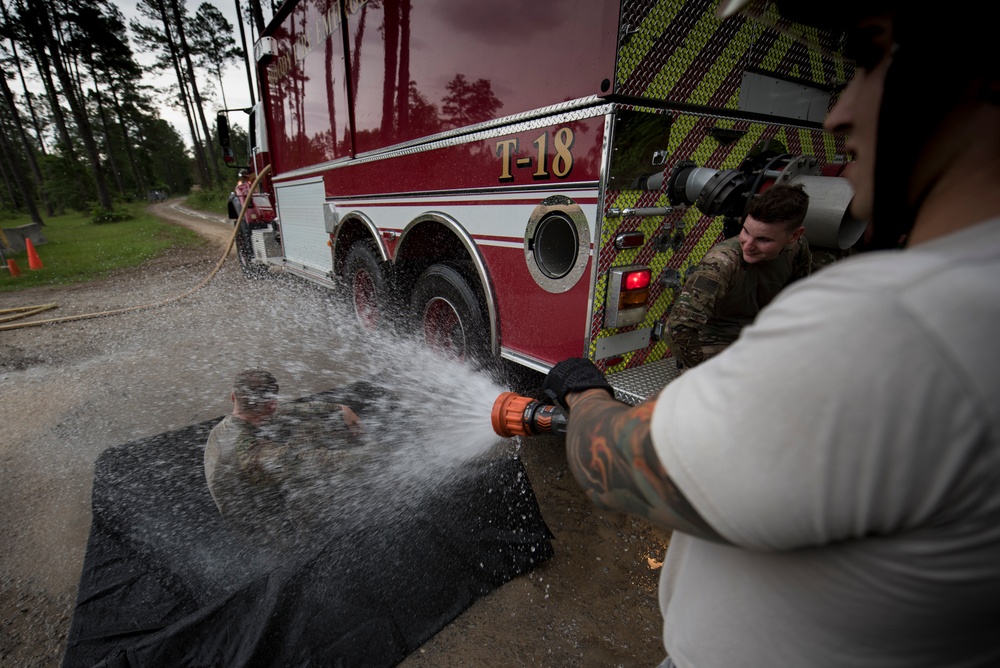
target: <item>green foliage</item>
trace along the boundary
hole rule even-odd
[[[35,247],[44,266],[41,270],[29,271],[26,252],[13,253],[5,252],[6,257],[15,259],[22,273],[20,278],[12,278],[7,271],[0,271],[0,291],[12,291],[40,285],[59,285],[83,282],[103,277],[116,270],[137,266],[159,254],[179,246],[188,247],[205,245],[205,241],[195,233],[183,227],[166,223],[143,211],[144,205],[136,203],[122,207],[131,217],[114,225],[93,225],[86,213],[71,213],[46,219],[43,233],[49,242]],[[13,227],[30,222],[25,215],[5,223],[3,227]]]
[[[192,192],[185,201],[186,205],[195,209],[215,214],[224,216],[228,215],[227,203],[232,190],[230,189],[217,189],[213,190],[197,190]],[[234,175],[233,183],[235,184],[236,179]]]
[[[0,96],[0,135],[12,140],[2,156],[9,176],[12,170],[28,176],[32,157],[38,162],[41,184],[24,195],[20,192],[4,193],[3,205],[29,211],[32,201],[41,209],[59,215],[68,210],[87,211],[95,200],[110,206],[110,197],[144,200],[152,189],[183,195],[193,183],[192,161],[181,135],[157,114],[157,105],[165,95],[141,83],[143,69],[134,58],[126,18],[114,0],[0,1],[0,19],[0,55],[5,76],[23,68],[31,80],[40,81],[43,73],[58,83],[59,96],[25,90],[10,79],[11,95]],[[39,60],[49,34],[60,46],[62,57]],[[27,145],[16,140],[15,120],[29,133]],[[95,180],[96,164],[102,162],[106,172],[101,189]],[[213,26],[219,17],[206,8]],[[66,108],[71,96],[81,104]],[[159,7],[159,0],[141,4]]]
[[[192,185],[192,161],[179,134],[168,122],[160,118],[150,117],[143,117],[139,125],[141,138],[137,147],[137,158],[146,177],[147,188],[162,190],[170,194],[186,193]]]
[[[43,179],[42,194],[58,213],[70,208],[81,211],[86,210],[93,199],[94,185],[90,171],[84,162],[55,154],[37,156]]]
[[[212,70],[222,86],[222,71],[232,61],[237,61],[243,57],[243,50],[237,44],[233,35],[233,27],[219,10],[213,5],[204,1],[199,7],[192,23],[188,26],[192,49],[202,66]]]

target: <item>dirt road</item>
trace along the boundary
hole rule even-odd
[[[0,667],[59,666],[68,630],[90,522],[90,495],[93,461],[107,447],[223,415],[228,411],[228,387],[235,372],[250,365],[270,368],[291,396],[301,396],[347,383],[370,370],[363,346],[343,323],[351,320],[326,292],[285,275],[264,281],[246,281],[232,260],[206,288],[173,305],[112,317],[0,333],[0,537]],[[485,597],[403,662],[405,667],[510,666],[655,666],[663,657],[655,588],[667,535],[634,518],[594,510],[570,476],[559,442],[537,440],[519,447],[544,517],[554,534],[555,557],[531,574],[511,582]],[[55,302],[60,306],[49,317],[144,304],[182,293],[199,282],[211,270],[232,229],[227,221],[186,212],[174,202],[154,206],[157,215],[200,232],[209,242],[203,248],[168,253],[140,267],[94,283],[63,288],[39,288],[0,295],[0,308]]]

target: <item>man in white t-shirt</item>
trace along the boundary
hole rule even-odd
[[[779,295],[729,349],[672,382],[654,399],[633,408],[614,401],[600,372],[586,360],[561,361],[546,378],[546,389],[569,409],[567,456],[575,476],[593,501],[604,508],[631,512],[675,530],[660,580],[667,664],[687,668],[742,666],[1000,666],[1000,348],[993,335],[1000,322],[1000,69],[986,38],[987,22],[958,7],[931,10],[890,0],[883,3],[779,3],[787,17],[827,28],[831,20],[851,18],[850,41],[858,69],[825,123],[828,130],[844,134],[854,158],[844,173],[856,190],[851,213],[872,220],[875,236],[889,249],[905,235],[906,249],[858,255],[797,283]]]

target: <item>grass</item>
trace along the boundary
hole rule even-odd
[[[36,286],[73,284],[104,277],[115,270],[137,266],[167,249],[182,246],[198,246],[206,243],[196,233],[176,225],[168,224],[145,212],[145,203],[121,205],[132,216],[127,220],[115,223],[97,224],[90,222],[90,213],[71,213],[46,219],[42,232],[49,243],[34,246],[44,267],[38,270],[30,270],[26,251],[11,253],[5,250],[5,257],[15,259],[22,275],[14,279],[6,269],[0,270],[0,292],[8,292]],[[24,216],[4,219],[0,225],[5,228],[29,224],[31,220]]]

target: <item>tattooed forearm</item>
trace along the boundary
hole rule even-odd
[[[704,538],[722,540],[714,530],[705,522],[668,476],[655,452],[650,433],[651,418],[655,402],[651,401],[632,407],[611,399],[605,391],[597,390],[569,396],[570,416],[567,435],[567,456],[574,475],[589,497],[599,507],[638,515],[660,525]]]

